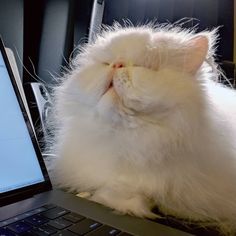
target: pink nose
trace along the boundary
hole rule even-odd
[[[120,62],[116,62],[118,63],[113,63],[112,66],[115,70],[116,69],[124,67],[124,64]]]

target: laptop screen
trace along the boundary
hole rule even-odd
[[[35,149],[33,144],[23,115],[12,84],[2,53],[0,51],[0,194],[28,186],[43,182],[45,181],[37,156]]]

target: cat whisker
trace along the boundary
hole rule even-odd
[[[19,60],[24,70],[33,78],[37,81],[43,83],[45,82],[38,76],[37,75],[35,71],[35,68],[33,64],[31,58],[30,60],[30,56],[29,59],[33,68],[33,71],[34,75],[27,69],[22,60],[16,47],[17,46],[14,46],[18,60]]]

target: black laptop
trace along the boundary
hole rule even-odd
[[[52,190],[51,183],[33,131],[13,75],[2,41],[0,39],[0,236],[13,236],[17,235],[26,236],[34,235],[45,236],[49,235],[72,236],[78,235],[95,236],[116,236],[140,235],[147,236],[190,235],[190,234],[147,220],[133,217],[116,215],[109,209],[100,205],[64,192],[57,190]]]

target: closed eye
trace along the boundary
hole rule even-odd
[[[101,64],[106,66],[110,66],[111,63],[105,62],[101,62]]]

